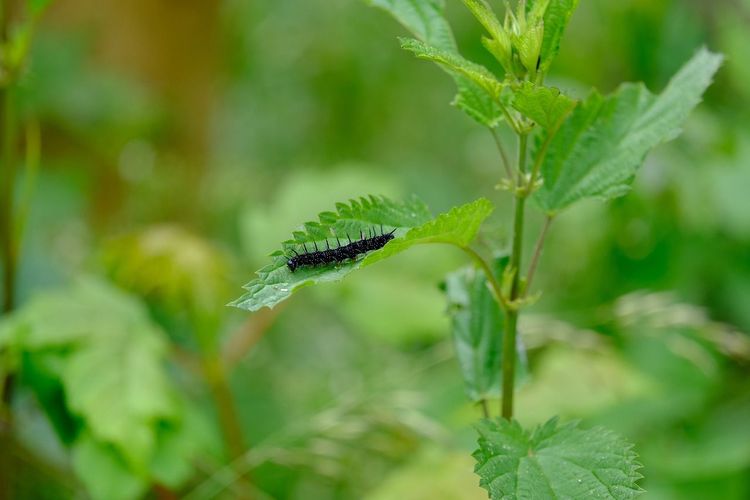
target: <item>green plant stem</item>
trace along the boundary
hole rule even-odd
[[[504,297],[500,283],[497,279],[487,261],[481,257],[478,253],[469,247],[459,247],[465,252],[482,268],[487,278],[494,296],[499,305],[506,311],[509,309],[508,305]]]
[[[524,285],[523,296],[527,295],[530,289],[531,284],[536,271],[549,228],[553,220],[553,216],[548,215],[545,219],[541,232],[535,246],[533,255],[526,277]]]
[[[524,196],[529,196],[535,188],[535,184],[538,178],[541,167],[547,151],[551,142],[554,137],[555,133],[548,133],[540,149],[537,153],[535,161],[531,171],[529,181],[525,189]]]
[[[486,419],[490,418],[489,406],[487,400],[483,398],[480,402],[480,403],[482,410],[483,415]]]
[[[12,86],[7,67],[1,67],[0,71],[5,81],[0,84],[0,159],[0,259],[3,272],[2,285],[3,296],[2,311],[6,314],[14,309],[15,295],[16,264],[13,249],[13,188],[15,183],[16,169],[14,154],[15,119]],[[14,376],[10,373],[0,373],[0,450],[0,499],[14,498],[13,485],[15,470],[14,461],[9,452],[13,437],[13,417],[10,407],[13,392]],[[8,42],[10,1],[0,0],[0,44],[5,46]]]
[[[513,173],[506,153],[499,136],[496,130],[491,128],[490,131],[493,138],[496,144],[498,150],[501,157],[502,163],[507,175],[509,180],[513,180]]]
[[[41,146],[41,138],[39,122],[31,118],[26,124],[25,137],[26,144],[24,182],[19,201],[19,205],[14,223],[15,231],[15,244],[13,249],[17,263],[20,253],[20,247],[24,236],[29,213],[36,184],[39,169]]]
[[[219,327],[217,318],[204,318],[199,314],[193,313],[193,323],[196,329],[196,335],[201,355],[204,378],[210,391],[215,405],[226,452],[230,462],[244,456],[247,450],[240,420],[230,386],[227,370],[218,347],[215,333]],[[251,498],[251,488],[250,479],[245,474],[237,479],[241,492],[238,497],[242,500],[247,500]]]
[[[3,280],[3,312],[8,313],[14,308],[15,300],[16,265],[13,221],[14,215],[13,193],[16,176],[16,167],[14,151],[15,135],[15,117],[12,87],[6,86],[0,90],[0,125],[3,129],[0,133],[0,146],[2,150],[0,158],[0,250],[2,254]]]
[[[513,275],[509,300],[511,306],[507,310],[505,320],[505,333],[503,339],[502,366],[502,386],[501,413],[502,417],[511,420],[513,413],[514,380],[516,359],[516,343],[517,327],[519,311],[514,304],[520,295],[520,271],[523,246],[523,237],[525,217],[525,207],[526,197],[524,192],[521,190],[516,192],[515,201],[512,249],[509,266]],[[518,163],[519,175],[518,185],[522,187],[526,170],[527,134],[521,134],[519,138]]]

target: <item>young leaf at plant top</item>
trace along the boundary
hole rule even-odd
[[[551,215],[586,197],[610,198],[622,195],[628,191],[634,175],[649,151],[656,146],[677,136],[683,123],[692,109],[700,102],[701,97],[721,63],[722,56],[701,49],[673,78],[663,92],[656,97],[641,84],[624,84],[612,95],[605,97],[594,91],[585,101],[574,110],[551,141],[541,168],[543,184],[534,197],[541,207]]]
[[[479,448],[474,454],[477,464],[474,471],[480,476],[480,485],[488,491],[490,499],[544,499],[548,498],[591,499],[616,499],[621,500],[634,498],[642,492],[636,482],[643,476],[637,471],[641,467],[631,445],[614,433],[603,428],[581,429],[576,422],[559,425],[556,417],[531,431],[525,430],[516,422],[498,418],[494,420],[484,420],[477,427]]]
[[[491,291],[485,273],[474,266],[468,266],[447,276],[444,287],[448,304],[448,313],[451,319],[454,348],[464,380],[468,397],[475,402],[500,397],[501,376],[502,340],[504,324],[504,316]],[[501,276],[509,260],[506,256],[494,260],[496,276]],[[524,369],[524,363],[518,363],[519,371]]]
[[[578,104],[575,100],[561,93],[559,89],[534,84],[530,82],[524,82],[519,85],[513,86],[513,95],[512,106],[523,115],[532,120],[549,133],[553,134]]]
[[[300,288],[314,284],[341,280],[354,270],[395,254],[417,243],[445,242],[465,246],[473,239],[479,226],[486,216],[477,215],[476,209],[455,209],[432,220],[425,204],[416,199],[400,203],[385,198],[372,196],[358,201],[351,200],[349,204],[337,204],[337,212],[324,212],[319,215],[319,222],[305,223],[305,231],[294,232],[295,239],[282,242],[282,249],[272,254],[273,262],[257,272],[258,278],[244,286],[249,291],[229,305],[252,311],[265,307],[272,307],[286,299]],[[349,238],[359,238],[360,230],[364,236],[371,230],[378,232],[382,224],[384,233],[395,230],[395,238],[381,249],[370,252],[366,257],[317,267],[300,267],[293,272],[286,266],[293,249],[298,252],[306,247],[310,250],[315,244],[320,248],[326,248],[326,242],[334,247],[338,244],[336,237],[345,245]],[[492,208],[487,200],[477,200],[489,205],[489,212]]]
[[[434,219],[410,230],[403,236],[393,240],[380,251],[368,255],[364,260],[363,265],[368,265],[401,252],[417,244],[440,243],[450,244],[460,247],[467,247],[474,239],[483,221],[490,215],[494,208],[491,202],[483,197],[468,204],[453,208],[448,212],[440,215]]]
[[[544,33],[543,40],[539,57],[539,71],[544,75],[548,70],[559,51],[560,43],[568,23],[578,4],[578,0],[530,0],[526,3],[528,12],[543,12],[543,19]]]
[[[400,38],[401,43],[401,47],[415,54],[418,58],[432,61],[438,64],[451,74],[460,75],[467,78],[480,87],[489,95],[494,99],[498,99],[502,90],[503,86],[491,72],[484,67],[480,65],[467,60],[462,57],[457,53],[445,51],[429,45],[414,39]]]
[[[450,26],[443,16],[444,0],[365,0],[371,5],[382,9],[388,12],[420,41],[433,48],[447,54],[451,54],[453,58],[462,58],[459,52]],[[458,89],[458,93],[454,99],[453,104],[481,124],[491,128],[498,126],[502,119],[502,111],[495,101],[484,88],[460,73],[452,72],[452,76]]]

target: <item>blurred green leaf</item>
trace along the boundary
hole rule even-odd
[[[499,418],[495,420],[484,420],[478,425],[479,439],[479,448],[474,454],[477,464],[475,471],[481,477],[480,486],[488,490],[491,499],[512,498],[536,499],[540,498],[612,498],[623,499],[634,498],[642,491],[636,483],[642,476],[637,471],[641,467],[632,446],[614,433],[602,428],[583,430],[574,422],[558,426],[557,417],[531,431],[524,430],[516,421],[512,422]]]
[[[452,208],[449,212],[440,215],[434,219],[410,230],[403,237],[397,238],[388,243],[382,250],[372,253],[365,258],[362,265],[366,266],[401,252],[416,244],[441,243],[450,244],[462,247],[468,246],[476,236],[483,221],[490,215],[494,208],[491,202],[485,198],[479,198],[473,202],[457,207]]]
[[[178,488],[191,478],[194,473],[193,461],[200,456],[206,456],[206,452],[212,452],[217,455],[221,452],[221,439],[218,434],[219,430],[214,426],[212,422],[193,405],[184,404],[179,420],[162,423],[158,428],[157,437],[157,445],[149,466],[149,472],[154,480],[170,488]]]
[[[40,351],[46,349],[64,348],[76,344],[85,344],[88,340],[100,337],[108,338],[111,331],[116,330],[119,322],[125,325],[140,325],[147,321],[146,311],[136,300],[100,282],[87,279],[81,279],[68,290],[52,290],[41,292],[14,314],[6,317],[0,324],[0,331],[5,331],[0,336],[0,341],[11,347],[28,352]]]
[[[29,301],[23,308],[5,320],[4,328],[9,328],[11,346],[15,349],[33,355],[59,349],[64,360],[48,366],[62,382],[66,403],[71,412],[82,419],[94,438],[115,447],[124,457],[132,470],[144,473],[154,449],[157,421],[175,417],[174,395],[162,364],[166,353],[162,332],[151,322],[144,307],[133,298],[101,282],[81,279],[70,288],[43,293]]]
[[[371,493],[366,496],[364,500],[390,500],[397,499],[420,500],[483,500],[487,498],[485,492],[477,485],[475,477],[471,472],[472,464],[471,457],[462,452],[436,449],[428,449],[403,466],[398,468],[381,482]]]
[[[27,7],[33,16],[37,16],[41,15],[52,2],[52,0],[26,0]]]
[[[73,468],[76,474],[82,481],[93,500],[127,500],[139,498],[146,492],[148,485],[148,479],[144,476],[134,475],[119,455],[112,447],[97,440],[86,432],[78,441],[73,448]]]
[[[91,51],[85,38],[63,37],[40,31],[35,35],[29,56],[29,70],[25,72],[19,86],[19,105],[25,112],[29,112],[73,137],[77,141],[82,141],[84,145],[109,158],[135,137],[142,138],[152,138],[163,124],[166,117],[163,105],[147,87],[116,73],[92,69],[88,61]]]
[[[595,349],[569,346],[568,340],[558,345],[550,345],[534,356],[534,378],[518,390],[517,405],[523,409],[523,417],[541,421],[546,420],[550,414],[558,414],[564,417],[588,418],[599,415],[624,403],[640,402],[650,398],[663,398],[664,394],[659,389],[659,381],[652,379],[623,360],[621,355],[614,349],[606,344]],[[553,333],[561,329],[555,325],[549,325],[548,329]]]
[[[106,333],[112,337],[96,339],[70,359],[65,367],[62,375],[68,402],[72,411],[84,417],[93,434],[104,441],[114,443],[135,467],[144,468],[155,447],[154,424],[159,418],[167,418],[174,415],[173,400],[162,365],[165,346],[151,326],[122,324],[114,326]]]
[[[294,239],[283,242],[282,249],[271,254],[273,262],[257,272],[259,278],[245,285],[247,293],[229,305],[252,311],[265,307],[272,307],[287,298],[298,289],[313,284],[340,280],[363,265],[363,260],[331,264],[327,266],[298,268],[294,273],[287,267],[288,255],[293,250],[298,252],[303,245],[338,245],[337,239],[344,239],[366,233],[382,225],[384,231],[396,230],[396,235],[403,234],[404,229],[417,226],[429,219],[430,215],[424,203],[415,198],[403,203],[394,202],[384,197],[371,197],[358,200],[350,200],[349,204],[340,203],[336,204],[337,212],[321,212],[318,222],[309,222],[303,225],[304,231],[294,231]]]
[[[228,293],[227,286],[229,267],[227,256],[209,241],[193,234],[180,227],[171,225],[152,226],[140,232],[118,237],[105,243],[101,258],[112,279],[121,286],[149,299],[154,299],[176,314],[187,309],[198,320],[217,315],[221,305],[226,302]]]
[[[555,213],[583,198],[596,196],[610,198],[622,195],[628,191],[633,177],[649,151],[654,147],[677,136],[683,123],[692,109],[699,103],[703,93],[710,83],[722,60],[721,56],[702,48],[675,76],[660,96],[654,96],[641,84],[624,84],[611,96],[603,97],[595,91],[572,113],[552,140],[542,166],[544,183],[535,198],[546,212]]]
[[[440,0],[366,0],[372,5],[383,9],[388,12],[422,42],[445,54],[450,54],[452,60],[462,59],[460,55],[450,26],[443,16],[444,1]],[[452,73],[458,89],[458,93],[452,103],[484,126],[493,127],[498,125],[502,118],[502,113],[499,107],[487,93],[484,89],[468,78],[460,74]]]
[[[500,393],[500,375],[504,316],[488,287],[488,283],[484,272],[472,266],[447,275],[445,284],[448,311],[451,318],[454,345],[468,395],[474,402],[498,397]],[[507,265],[507,257],[502,260]]]
[[[400,38],[402,48],[411,52],[418,58],[428,60],[436,63],[445,69],[448,73],[465,77],[483,89],[493,100],[498,99],[502,90],[503,86],[491,72],[485,67],[467,60],[462,57],[456,52],[449,52],[424,43],[418,40],[405,38]]]
[[[523,115],[531,119],[550,133],[554,133],[564,120],[576,106],[577,102],[561,93],[559,89],[537,85],[530,82],[524,82],[513,88],[513,95],[512,106]]]

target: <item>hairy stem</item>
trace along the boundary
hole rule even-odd
[[[516,193],[515,201],[512,249],[509,266],[513,274],[509,300],[512,307],[507,308],[505,320],[505,333],[503,339],[502,366],[502,388],[501,415],[508,420],[512,418],[513,412],[514,381],[516,358],[516,343],[517,327],[519,311],[513,305],[520,295],[520,271],[523,246],[523,236],[525,217],[525,207],[526,197],[524,193],[520,191]],[[519,136],[518,164],[519,174],[518,186],[523,186],[523,182],[526,172],[527,135],[523,134]]]

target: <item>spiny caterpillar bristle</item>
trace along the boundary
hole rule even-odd
[[[356,259],[359,255],[382,248],[384,245],[394,238],[395,229],[389,232],[383,232],[382,225],[380,235],[370,228],[368,237],[360,231],[360,239],[353,241],[347,233],[348,244],[342,245],[337,236],[336,239],[338,247],[332,249],[327,239],[326,242],[326,249],[320,250],[317,245],[317,242],[313,242],[314,251],[308,250],[307,244],[303,242],[304,253],[299,253],[293,249],[294,256],[288,258],[287,265],[290,271],[294,272],[301,267],[317,267]]]

